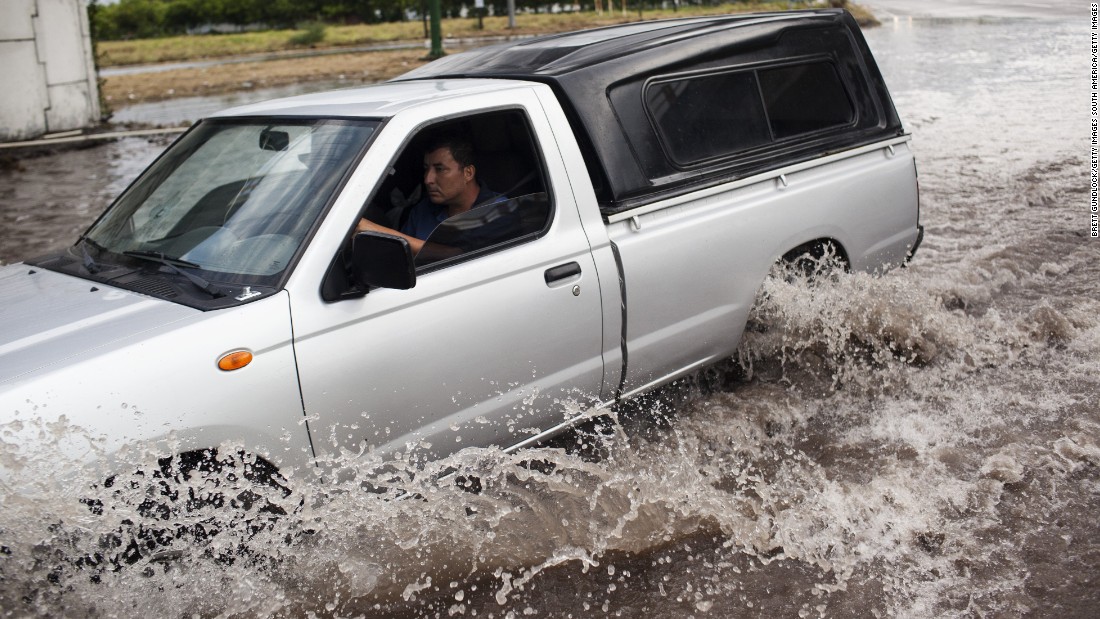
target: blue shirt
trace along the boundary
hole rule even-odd
[[[421,240],[426,239],[437,226],[449,217],[446,205],[436,205],[425,195],[411,210],[406,221],[399,231],[403,233]],[[472,208],[497,201],[502,195],[491,190],[479,183],[479,191]]]

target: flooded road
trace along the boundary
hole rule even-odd
[[[866,33],[918,153],[925,242],[912,265],[880,277],[844,276],[815,285],[771,280],[735,363],[702,374],[620,412],[617,424],[602,419],[552,445],[508,456],[493,450],[467,449],[430,470],[401,472],[406,498],[360,490],[366,464],[353,458],[330,465],[356,483],[311,485],[299,477],[285,510],[293,514],[253,537],[242,531],[239,517],[218,512],[224,533],[183,558],[149,567],[142,575],[104,570],[93,583],[87,571],[57,569],[62,557],[92,555],[137,516],[119,505],[94,518],[63,487],[46,484],[18,491],[0,483],[0,616],[48,616],[615,617],[1095,617],[1100,598],[1100,243],[1088,236],[1088,19],[1082,14],[1070,19],[890,19]],[[164,144],[128,140],[20,163],[0,173],[0,257],[7,262],[65,245]],[[448,466],[477,481],[478,491],[433,479]],[[223,558],[238,543],[248,551],[232,562]]]

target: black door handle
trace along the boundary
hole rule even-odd
[[[566,264],[557,266],[549,269],[544,274],[545,280],[548,285],[558,281],[579,275],[581,272],[581,268],[578,262],[572,262]]]

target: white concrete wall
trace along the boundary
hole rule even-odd
[[[84,0],[0,0],[0,142],[33,138],[48,133],[82,128],[95,124],[100,116],[97,87],[87,13]]]

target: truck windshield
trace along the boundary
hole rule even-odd
[[[326,119],[280,120],[251,119],[205,120],[176,143],[129,188],[83,238],[99,251],[95,261],[109,260],[113,257],[153,256],[196,271],[215,281],[271,286],[278,282],[343,178],[360,155],[378,122]]]

